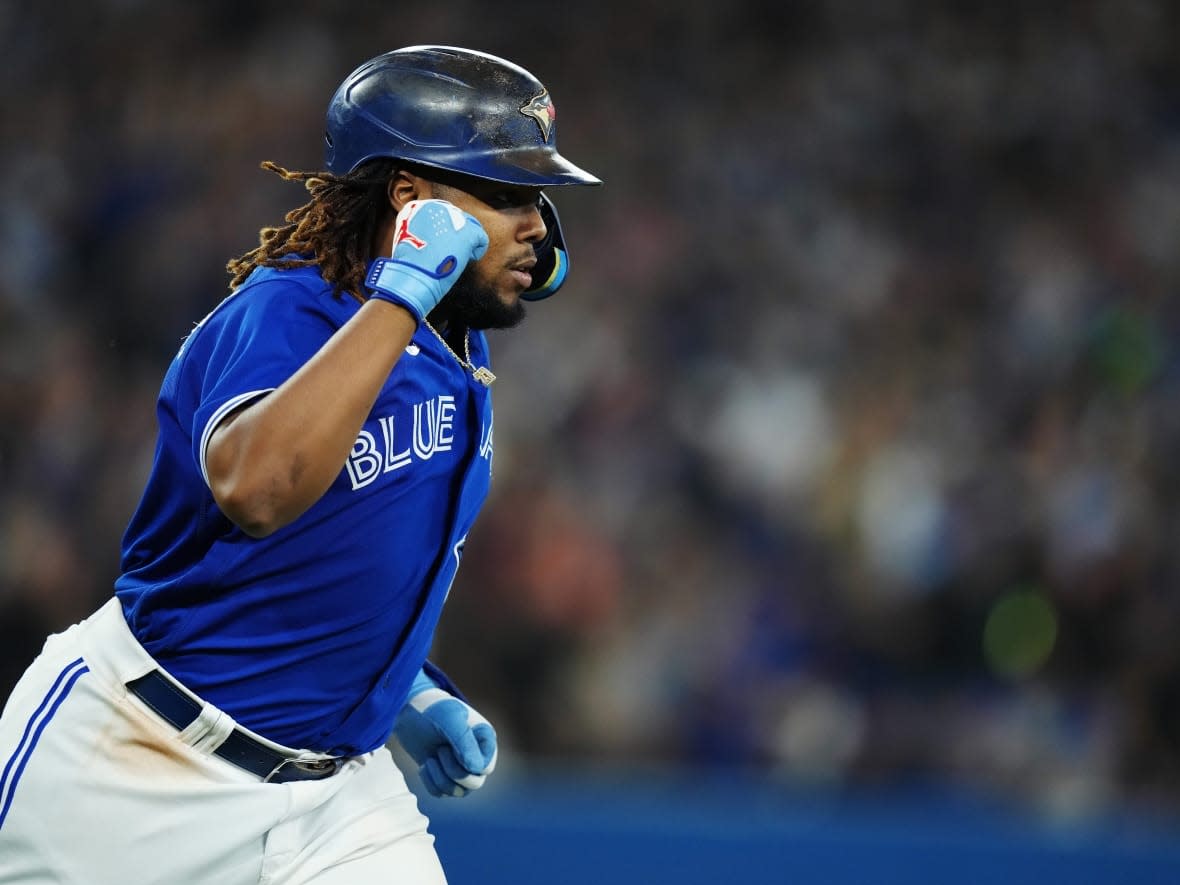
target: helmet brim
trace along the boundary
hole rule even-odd
[[[507,151],[500,155],[500,163],[516,171],[521,177],[514,183],[529,184],[535,183],[541,186],[552,186],[575,185],[594,186],[603,184],[599,178],[569,161],[555,151],[542,151],[525,149],[518,151]]]
[[[522,149],[504,151],[475,160],[470,155],[459,159],[454,165],[441,161],[438,166],[479,178],[521,186],[549,187],[570,186],[595,186],[603,184],[599,178],[569,161],[553,150]]]

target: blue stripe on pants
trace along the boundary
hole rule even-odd
[[[17,748],[8,760],[0,777],[0,827],[2,827],[12,802],[18,782],[45,728],[79,677],[90,670],[81,657],[66,666],[58,676],[45,697],[29,719]]]

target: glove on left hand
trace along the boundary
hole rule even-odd
[[[482,786],[487,776],[494,770],[497,758],[497,745],[495,731],[489,722],[469,705],[436,686],[424,673],[420,673],[412,688],[410,697],[399,715],[394,731],[402,746],[419,767],[419,774],[425,787],[434,796],[462,796]]]

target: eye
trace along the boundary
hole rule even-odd
[[[516,189],[497,191],[485,198],[485,202],[494,209],[527,208],[541,208],[541,197],[540,192],[530,189]]]

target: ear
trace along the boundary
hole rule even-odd
[[[387,186],[387,195],[395,215],[409,202],[416,199],[429,199],[432,195],[431,183],[427,180],[416,175],[402,168],[390,180]]]

